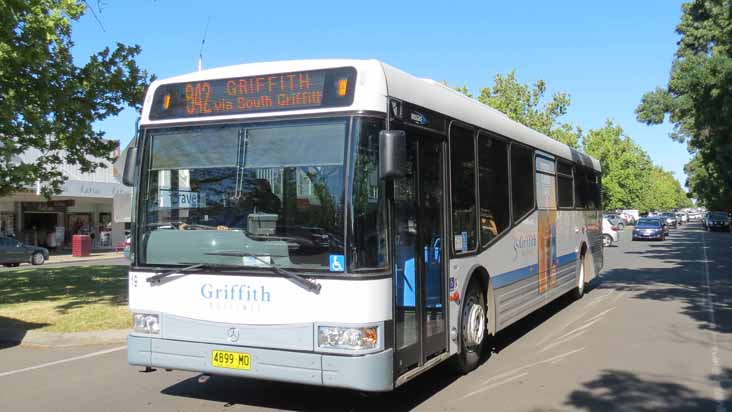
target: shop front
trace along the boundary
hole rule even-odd
[[[77,234],[90,235],[94,249],[111,249],[125,240],[126,223],[120,222],[112,222],[112,215],[114,208],[114,196],[129,193],[129,188],[117,183],[109,183],[78,181],[67,181],[61,194],[48,200],[32,191],[20,192],[10,197],[0,199],[0,235],[15,237],[25,243],[42,246],[52,249],[70,247],[73,235]]]

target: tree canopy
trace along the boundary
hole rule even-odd
[[[74,0],[0,0],[0,198],[33,185],[38,181],[42,182],[45,196],[59,192],[66,177],[57,169],[63,163],[78,165],[84,173],[103,166],[101,159],[111,160],[116,143],[105,139],[104,132],[93,129],[94,122],[116,115],[126,106],[139,110],[147,87],[153,78],[144,70],[140,69],[135,59],[142,50],[138,45],[130,46],[119,43],[112,49],[108,47],[92,55],[83,66],[75,65],[72,56],[72,22],[78,20],[87,10],[86,2]],[[31,148],[37,149],[41,154],[35,162],[18,164],[17,156]]]
[[[549,101],[545,103],[546,83],[538,80],[533,86],[517,82],[515,70],[506,75],[496,75],[493,86],[482,88],[478,100],[506,114],[510,118],[560,141],[583,151],[599,160],[603,169],[603,208],[607,210],[617,209],[664,210],[691,206],[691,202],[683,189],[672,173],[654,165],[649,155],[624,132],[623,128],[612,120],[607,120],[602,127],[583,133],[582,128],[559,120],[567,112],[571,102],[568,93],[555,93]],[[473,97],[466,85],[455,89],[469,97]]]
[[[559,92],[553,94],[551,100],[545,103],[546,84],[543,80],[539,80],[533,85],[522,84],[517,80],[515,69],[506,75],[497,74],[494,79],[493,86],[487,86],[481,89],[477,100],[504,113],[510,118],[573,147],[578,148],[582,133],[581,129],[568,123],[561,123],[557,120],[567,113],[570,102],[570,97],[567,93]],[[465,85],[456,89],[470,97],[473,97]]]
[[[636,110],[637,120],[650,124],[662,124],[667,118],[674,126],[670,137],[677,141],[686,142],[693,157],[685,169],[688,176],[687,185],[692,195],[709,208],[722,209],[732,209],[732,0],[696,0],[683,4],[681,21],[675,29],[681,36],[672,66],[669,80],[666,86],[644,94]]]

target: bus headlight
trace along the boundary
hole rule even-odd
[[[133,316],[133,328],[135,332],[141,333],[154,334],[158,334],[160,331],[159,315],[155,314],[150,314],[135,313]]]
[[[325,326],[319,326],[318,331],[318,347],[325,349],[367,350],[377,348],[379,343],[377,326],[361,327],[347,327]]]

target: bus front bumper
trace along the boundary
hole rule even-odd
[[[301,352],[173,340],[129,334],[128,339],[128,362],[132,365],[199,372],[214,375],[226,375],[247,378],[279,381],[346,388],[365,391],[389,391],[393,389],[393,353],[391,349],[372,354],[357,356],[343,356],[306,352]],[[251,357],[251,370],[244,370],[221,368],[212,366],[212,354],[214,350],[249,353]]]

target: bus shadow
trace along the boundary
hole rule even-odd
[[[392,392],[382,393],[364,393],[351,390],[278,382],[254,380],[224,376],[212,376],[206,384],[198,384],[198,375],[177,383],[161,391],[165,395],[184,397],[221,403],[226,407],[238,405],[282,410],[310,412],[343,411],[410,411],[448,386],[461,376],[454,373],[448,365],[442,364],[419,376]]]

